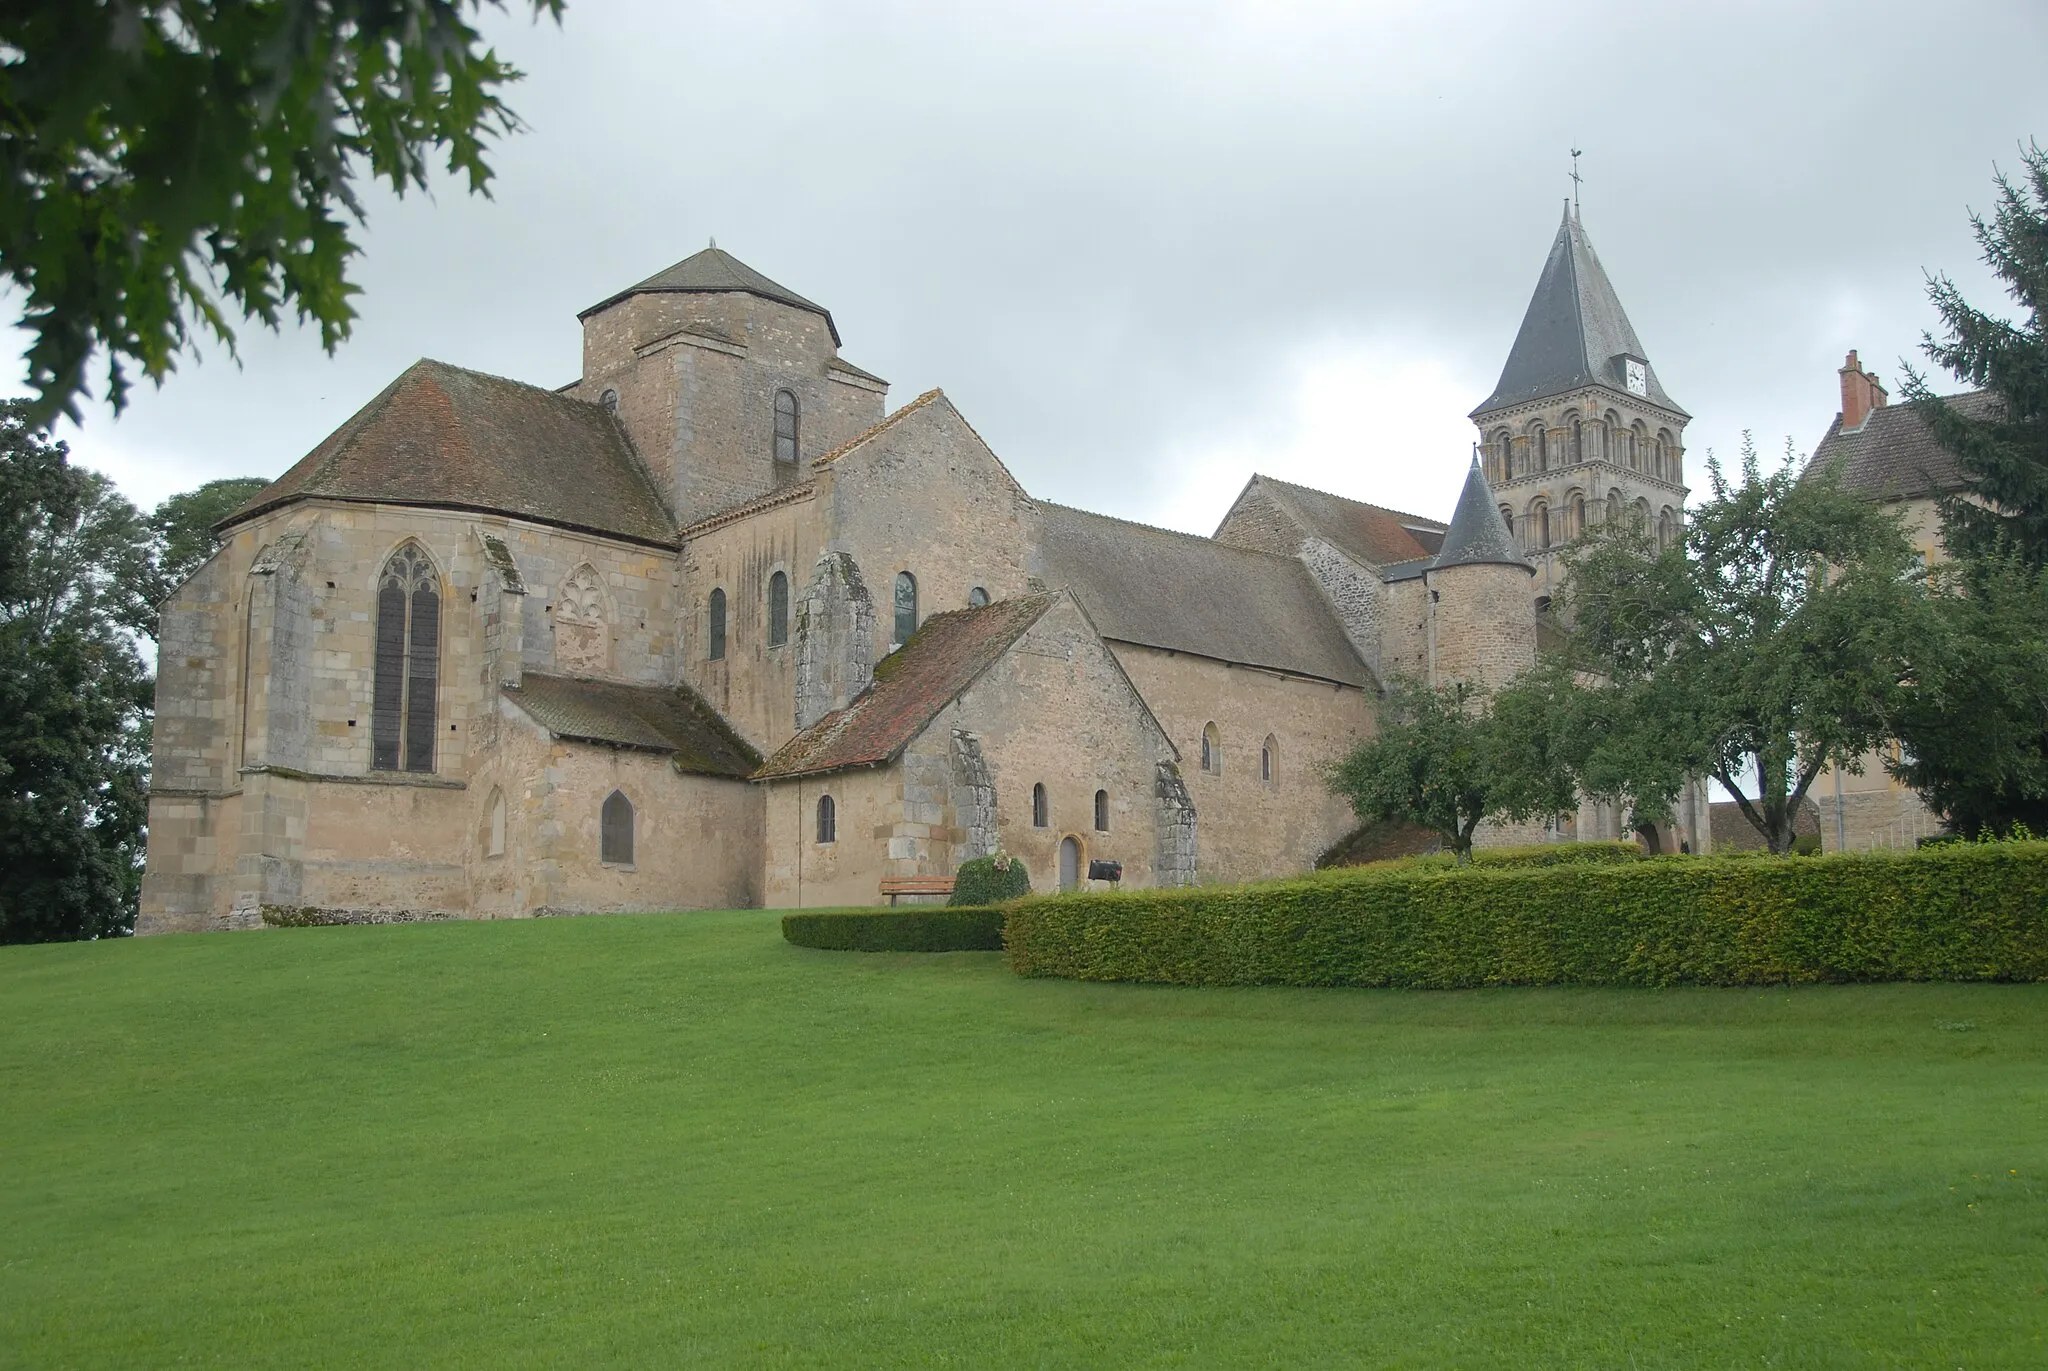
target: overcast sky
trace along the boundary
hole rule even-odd
[[[1556,230],[1574,146],[1584,149],[1583,221],[1668,391],[1691,412],[1690,453],[1733,452],[1745,428],[1769,451],[1811,448],[1839,407],[1835,371],[1850,346],[1891,381],[1931,324],[1922,272],[1947,271],[1979,304],[2007,303],[1977,259],[1966,215],[1991,204],[1994,163],[2015,169],[2020,141],[2048,135],[2048,6],[2034,0],[1859,3],[1246,4],[700,4],[669,0],[573,0],[562,27],[500,16],[489,32],[528,76],[510,98],[531,129],[498,148],[496,199],[371,197],[356,335],[330,360],[309,332],[245,332],[241,366],[209,353],[115,419],[100,405],[62,437],[144,504],[220,475],[276,476],[421,355],[554,387],[579,373],[578,310],[704,246],[708,239],[834,312],[848,359],[891,380],[891,407],[942,386],[1034,495],[1207,533],[1254,470],[1439,518],[1448,517],[1474,434],[1465,414],[1490,392]]]

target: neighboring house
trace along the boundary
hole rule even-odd
[[[1497,685],[1534,660],[1549,556],[1532,565],[1476,459],[1449,524],[1255,476],[1212,538],[1169,532],[1033,499],[940,391],[888,412],[885,381],[843,359],[830,313],[713,247],[583,311],[583,376],[555,391],[428,361],[417,363],[221,527],[224,545],[163,607],[149,851],[139,932],[255,926],[269,908],[340,920],[681,908],[866,904],[943,884],[966,858],[1002,849],[1026,861],[1035,889],[1085,884],[1091,859],[1118,862],[1128,887],[1300,872],[1354,826],[1321,770],[1372,729],[1381,680],[1394,671]],[[1508,453],[1504,484],[1594,517],[1681,499],[1681,412],[1658,386],[1575,220],[1568,216],[1480,431],[1544,429],[1533,460]],[[1616,817],[1591,808],[1557,835],[1617,833]]]
[[[1845,487],[1901,512],[1910,539],[1927,564],[1945,560],[1938,501],[1964,489],[1965,482],[1953,454],[1944,449],[1911,405],[1889,406],[1887,391],[1876,376],[1864,370],[1852,349],[1840,371],[1841,410],[1806,465],[1809,473],[1837,464]],[[1885,753],[1873,752],[1862,757],[1860,774],[1830,768],[1817,777],[1809,793],[1820,809],[1820,836],[1827,851],[1906,847],[1941,830],[1941,818],[1884,769]],[[1972,418],[1986,416],[1997,401],[1990,393],[1979,391],[1946,397],[1948,403]]]

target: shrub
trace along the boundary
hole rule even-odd
[[[1004,913],[996,909],[946,906],[914,906],[900,908],[804,912],[785,915],[782,920],[783,937],[797,946],[829,950],[935,952],[1002,950]]]
[[[957,906],[982,906],[998,904],[1030,894],[1030,877],[1023,861],[1006,854],[998,853],[988,856],[973,858],[959,865],[949,904]]]
[[[2048,843],[2004,843],[1798,859],[1667,858],[1540,867],[1492,866],[1348,873],[1258,885],[1061,896],[1026,902],[1009,911],[1005,936],[1012,967],[1021,975],[1175,983],[1446,988],[1497,985],[1747,985],[1821,981],[2048,980]]]

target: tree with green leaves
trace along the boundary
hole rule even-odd
[[[364,215],[356,178],[383,179],[399,194],[425,188],[436,156],[475,193],[489,193],[488,144],[521,126],[500,93],[521,75],[484,45],[470,19],[488,0],[24,0],[0,10],[0,264],[23,299],[33,424],[44,426],[62,412],[76,420],[92,356],[106,353],[106,398],[117,412],[125,402],[132,367],[159,384],[199,331],[234,349],[234,313],[276,329],[288,310],[316,325],[329,352],[348,336],[355,313],[348,270]],[[565,0],[530,0],[534,13],[559,18]]]
[[[2017,322],[1972,307],[1946,275],[1931,278],[1928,292],[1944,326],[1944,336],[1925,335],[1923,351],[1960,381],[1990,392],[1998,401],[1991,414],[1972,418],[1933,394],[1922,377],[1910,371],[1904,392],[1944,448],[1955,454],[1966,485],[1942,502],[1943,537],[1951,554],[1968,561],[2012,555],[2034,569],[2048,564],[2048,151],[2031,142],[2022,152],[2024,174],[2019,182],[1998,173],[1998,203],[1990,219],[1972,214],[1973,232],[1987,262],[2024,314]]]
[[[136,649],[140,634],[154,631],[155,560],[152,535],[142,515],[102,477],[68,465],[64,445],[50,442],[32,425],[26,403],[0,403],[0,942],[31,942],[117,935],[133,927],[144,847],[151,682]]]
[[[1410,823],[1436,831],[1459,863],[1469,862],[1475,832],[1488,819],[1518,822],[1561,814],[1576,806],[1570,775],[1554,755],[1540,699],[1510,687],[1490,697],[1461,682],[1433,687],[1421,681],[1394,679],[1381,699],[1377,735],[1360,743],[1333,767],[1327,779],[1332,791],[1348,800],[1361,822],[1386,821]]]
[[[211,557],[221,544],[213,528],[244,505],[270,483],[262,478],[225,478],[208,482],[191,491],[169,497],[150,515],[150,527],[158,543],[152,600],[160,604]]]
[[[1565,666],[1578,674],[1586,696],[1571,706],[1572,730],[1562,747],[1588,792],[1627,796],[1638,815],[1668,816],[1686,776],[1712,775],[1730,792],[1774,853],[1792,851],[1795,818],[1815,778],[1830,764],[1854,770],[1863,754],[1889,738],[1903,692],[1926,641],[1929,615],[1916,555],[1896,515],[1843,489],[1833,471],[1799,477],[1789,447],[1784,465],[1765,474],[1746,435],[1738,480],[1729,480],[1716,460],[1708,460],[1711,497],[1692,512],[1683,541],[1662,549],[1629,520],[1599,526],[1567,551],[1568,575],[1559,603],[1571,627]]]

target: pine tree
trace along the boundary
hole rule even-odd
[[[2000,402],[1994,415],[1972,419],[1932,394],[1921,376],[1910,373],[1905,391],[1944,448],[1956,455],[1968,487],[1942,502],[1944,537],[1951,554],[1969,561],[2010,553],[2034,569],[2048,564],[2048,312],[2048,151],[2033,142],[2021,150],[2025,174],[2016,182],[2001,172],[1997,177],[1998,204],[1990,218],[1972,214],[1973,231],[1984,257],[2026,316],[2018,323],[1972,307],[1945,274],[1931,278],[1928,293],[1944,324],[1944,337],[1926,336],[1922,347],[1930,358],[1966,384],[1992,392]]]

